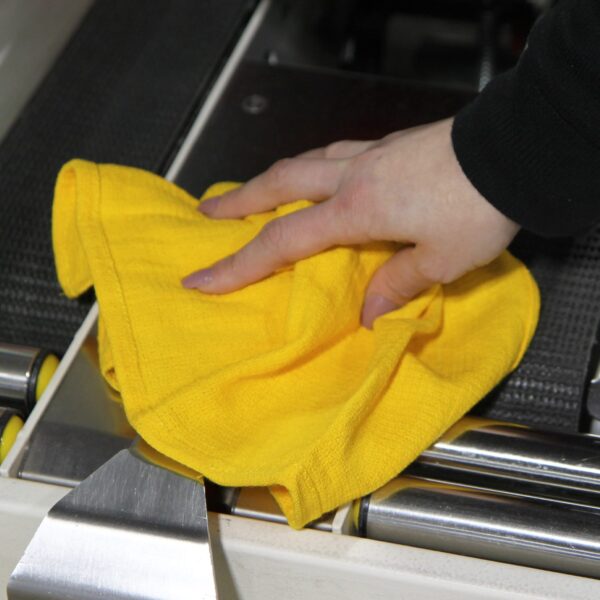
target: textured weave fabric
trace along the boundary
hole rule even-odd
[[[211,296],[181,288],[180,278],[195,268],[206,266],[248,242],[273,216],[307,205],[303,202],[241,220],[211,221],[195,210],[197,202],[179,188],[151,174],[130,168],[73,161],[64,167],[57,182],[53,212],[53,240],[59,280],[67,296],[75,297],[94,285],[100,307],[99,337],[102,369],[109,382],[120,391],[130,423],[148,443],[167,456],[224,485],[269,486],[291,525],[298,528],[338,505],[376,489],[398,473],[518,364],[533,334],[538,314],[538,290],[526,268],[509,254],[447,286],[435,286],[399,310],[378,319],[372,332],[358,325],[363,294],[372,272],[390,256],[391,246],[339,247],[302,261],[250,287],[225,296]],[[220,194],[234,184],[218,184],[208,194]]]

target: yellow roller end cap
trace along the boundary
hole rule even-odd
[[[45,390],[58,367],[59,363],[59,359],[53,354],[49,354],[44,360],[40,368],[37,379],[35,393],[36,402],[39,399]]]
[[[18,416],[14,414],[8,421],[4,429],[0,434],[0,463],[2,463],[8,454],[15,442],[18,434],[24,424],[23,420]]]
[[[352,512],[353,524],[356,531],[360,530],[359,529],[360,513],[362,499],[360,498],[353,501]]]

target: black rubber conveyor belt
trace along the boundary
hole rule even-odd
[[[597,359],[597,340],[600,323],[600,226],[596,226],[592,231],[575,239],[552,241],[521,234],[511,248],[530,268],[540,288],[542,302],[540,321],[531,345],[518,369],[475,409],[478,414],[501,420],[532,425],[540,429],[572,431],[587,430],[585,404],[589,382],[593,376]]]
[[[251,3],[246,0],[151,0],[98,0],[94,5],[0,147],[0,341],[48,348],[60,353],[64,352],[93,301],[91,297],[79,302],[68,301],[60,292],[55,275],[50,233],[50,220],[53,184],[62,164],[75,156],[101,162],[121,163],[163,173],[170,157],[194,110],[227,51],[235,42],[248,16]]]

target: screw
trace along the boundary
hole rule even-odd
[[[265,111],[268,106],[268,99],[261,95],[257,94],[253,94],[244,98],[241,105],[243,111],[249,114],[257,115]]]

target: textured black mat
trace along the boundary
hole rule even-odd
[[[77,303],[68,301],[60,294],[54,271],[50,235],[50,214],[53,184],[61,164],[74,157],[131,165],[162,172],[195,107],[226,51],[235,40],[247,16],[250,3],[246,0],[151,0],[99,0],[93,7],[57,62],[0,147],[0,341],[41,346],[64,352],[91,304],[91,298]]]
[[[470,93],[453,90],[434,89],[388,79],[284,67],[271,67],[247,60],[238,71],[177,181],[199,195],[209,183],[222,179],[246,180],[277,159],[341,138],[377,138],[391,131],[452,115],[471,98]],[[478,406],[476,412],[489,417],[545,428],[577,431],[580,423],[590,361],[600,320],[600,229],[576,241],[549,242],[523,235],[514,246],[514,250],[532,269],[542,293],[541,319],[533,342],[519,369],[493,394]],[[259,94],[267,100],[267,108],[261,114],[249,114],[243,110],[243,100],[253,94]]]
[[[511,248],[531,269],[540,288],[542,301],[539,325],[530,348],[518,369],[493,393],[477,407],[476,413],[502,420],[534,425],[546,429],[577,431],[585,418],[584,408],[587,389],[597,357],[596,353],[597,337],[600,324],[600,226],[588,234],[574,240],[549,241],[522,234]]]

